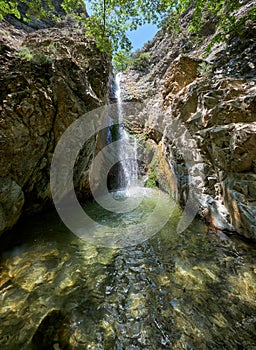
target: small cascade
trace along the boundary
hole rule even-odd
[[[138,186],[139,181],[138,179],[138,175],[137,150],[137,140],[133,137],[128,134],[124,128],[122,103],[121,94],[120,84],[122,76],[122,73],[118,73],[116,76],[116,95],[118,107],[118,138],[121,142],[121,146],[119,149],[119,153],[120,165],[118,168],[118,180],[119,188],[129,191],[130,188]]]

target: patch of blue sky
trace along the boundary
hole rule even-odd
[[[133,50],[135,50],[143,47],[143,46],[147,41],[151,40],[159,29],[158,28],[156,25],[149,24],[145,24],[145,25],[138,27],[137,30],[127,32],[127,35],[133,46]]]
[[[136,30],[130,31],[127,32],[127,35],[132,44],[132,50],[136,50],[142,48],[145,43],[152,39],[158,30],[158,26],[151,24],[144,24],[146,25],[139,26]],[[85,1],[86,7],[89,14],[90,14],[90,5],[89,1]]]

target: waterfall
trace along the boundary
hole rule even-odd
[[[120,167],[118,168],[118,172],[119,184],[120,188],[124,189],[128,191],[133,187],[135,187],[139,185],[138,176],[137,149],[137,140],[126,132],[124,128],[123,113],[122,104],[120,83],[122,78],[122,73],[118,73],[116,76],[116,96],[118,107],[118,137],[121,142],[121,146],[119,150]]]

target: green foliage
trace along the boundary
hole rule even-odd
[[[52,0],[20,0],[23,5],[27,6],[27,11],[25,16],[26,17],[22,19],[27,22],[31,21],[34,18],[39,19],[43,18],[47,18],[56,19],[51,12],[55,9],[53,5]],[[11,14],[19,18],[21,17],[20,13],[18,9],[18,0],[0,0],[0,21],[6,14]],[[77,14],[80,10],[85,9],[85,5],[83,0],[63,0],[62,5],[61,5],[67,14]]]
[[[7,2],[6,0],[0,0],[0,20],[2,20],[5,15],[10,14],[11,14],[17,17],[18,18],[20,18],[20,14],[17,8],[17,4],[18,5],[16,0],[12,0]]]
[[[241,3],[239,1],[235,1],[215,0],[209,3],[208,0],[203,0],[195,6],[192,18],[189,27],[189,31],[193,33],[199,34],[206,21],[206,18],[210,18],[216,20],[216,28],[218,28],[218,31],[211,41],[206,50],[206,53],[209,53],[215,43],[227,41],[230,36],[236,35],[240,35],[243,33],[245,26],[245,22],[249,19],[256,20],[256,6],[254,6],[249,10],[247,15],[237,19],[235,15],[235,11],[241,7]]]
[[[26,46],[21,46],[19,50],[18,55],[21,59],[32,62],[38,64],[45,64],[53,62],[53,58],[48,54],[46,54],[42,52],[36,52],[30,48]]]
[[[214,43],[227,40],[227,34],[232,35],[243,31],[245,21],[248,19],[256,20],[256,5],[251,8],[248,15],[238,20],[235,18],[234,11],[238,9],[242,4],[238,1],[216,0],[202,0],[198,1],[190,0],[96,0],[89,0],[91,14],[89,18],[84,17],[82,10],[86,7],[83,0],[63,0],[62,6],[66,13],[82,22],[87,30],[87,35],[97,39],[98,47],[104,51],[115,52],[119,49],[127,51],[131,50],[131,44],[127,36],[127,30],[135,30],[140,26],[146,23],[152,23],[169,30],[178,32],[180,27],[179,23],[180,19],[189,9],[193,9],[192,16],[189,21],[188,27],[188,31],[199,35],[208,18],[213,18],[216,22],[216,27],[219,28],[218,33],[213,39],[208,48],[209,51]],[[32,18],[51,17],[53,8],[52,0],[19,0],[24,4],[28,6],[28,8],[25,20],[30,21]],[[17,6],[18,4],[17,0],[0,0],[0,20],[7,14],[12,14],[19,18],[20,16]],[[116,59],[118,66],[121,60],[125,66],[125,56],[118,55]]]
[[[46,46],[47,51],[51,54],[55,55],[57,51],[57,43],[55,42],[51,42],[50,44]]]
[[[113,65],[115,70],[120,72],[121,71],[123,72],[129,68],[134,70],[146,72],[150,65],[150,53],[148,52],[144,52],[140,50],[138,50],[132,53],[130,53],[127,51],[123,50],[119,50],[118,52],[114,54],[113,59]]]
[[[208,76],[212,73],[213,69],[213,66],[210,64],[204,61],[202,62],[198,65],[197,72],[199,76],[204,77]]]
[[[28,47],[26,46],[21,46],[19,49],[18,56],[22,59],[28,61],[32,61],[34,57],[33,51]]]
[[[49,17],[54,7],[53,8],[52,1],[50,0],[44,0],[44,6],[42,6],[42,1],[40,0],[33,0],[32,2],[29,0],[21,0],[20,2],[27,6],[27,11],[26,16],[23,20],[29,22],[32,18],[36,18],[38,19],[44,17]],[[0,0],[0,21],[6,14],[11,14],[19,18],[21,17],[20,13],[18,9],[18,1],[16,0],[12,0],[8,1],[4,0]]]
[[[146,0],[143,1],[139,0],[121,0],[117,1],[109,0],[102,1],[96,0],[90,0],[90,6],[93,16],[97,21],[99,25],[102,29],[102,33],[107,37],[111,38],[111,45],[113,52],[119,48],[123,50],[131,50],[131,44],[126,33],[129,30],[136,30],[139,25],[155,21],[156,11],[152,11],[152,7],[156,10],[155,2]]]
[[[150,53],[148,52],[139,52],[133,59],[131,63],[131,64],[130,68],[134,70],[141,71],[145,71],[149,68],[150,64]]]
[[[28,22],[32,20],[32,18],[36,18],[38,19],[43,18],[47,18],[51,17],[51,12],[53,9],[54,8],[52,4],[51,0],[45,0],[44,3],[44,8],[42,5],[42,1],[40,0],[33,0],[33,2],[32,2],[29,0],[22,0],[23,3],[27,5],[28,9],[26,13],[26,18],[25,16],[24,21]]]
[[[40,65],[43,64],[48,64],[53,62],[53,61],[52,57],[43,53],[39,52],[34,55],[33,62]]]
[[[128,69],[131,63],[131,58],[129,52],[128,52],[124,50],[119,50],[118,52],[113,55],[113,60],[112,60],[115,71],[120,72],[122,72]]]
[[[146,179],[145,185],[146,187],[153,188],[158,188],[158,182],[157,175],[151,170],[148,174],[147,181]]]
[[[67,14],[72,14],[77,13],[77,14],[84,9],[85,9],[85,5],[83,1],[79,0],[63,0],[62,5],[61,5],[63,9],[64,9]]]
[[[208,0],[203,0],[197,1],[191,0],[169,1],[167,0],[162,2],[164,8],[172,3],[171,17],[164,9],[162,19],[162,25],[166,30],[179,32],[181,30],[179,24],[180,18],[190,9],[192,10],[192,14],[188,24],[188,32],[191,33],[196,34],[200,41],[201,32],[204,27],[210,21],[214,21],[217,30],[217,34],[212,39],[206,50],[206,54],[210,52],[214,44],[218,42],[224,42],[228,40],[230,36],[244,33],[243,32],[245,22],[249,19],[256,20],[256,6],[254,5],[249,11],[247,15],[242,17],[238,20],[235,15],[235,11],[241,7],[242,5],[240,1],[215,0],[210,1]]]

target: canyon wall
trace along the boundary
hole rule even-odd
[[[214,22],[210,17],[200,35],[200,40],[185,32],[190,14],[188,12],[182,19],[180,33],[167,33],[159,32],[153,40],[143,47],[143,52],[150,52],[150,65],[140,71],[131,70],[124,73],[122,86],[124,101],[135,101],[144,103],[144,108],[140,116],[134,116],[131,132],[140,133],[158,149],[158,157],[168,163],[168,169],[164,166],[163,173],[175,174],[175,187],[173,180],[169,183],[184,208],[190,197],[192,206],[196,207],[198,212],[213,228],[230,232],[236,232],[256,242],[256,67],[256,24],[249,20],[245,22],[243,33],[228,37],[226,43],[215,44],[210,54],[204,54],[206,48],[216,33]],[[255,5],[254,1],[244,1],[244,5],[236,14],[238,20]],[[141,125],[141,119],[148,121]]]
[[[4,232],[15,224],[22,214],[38,212],[49,205],[51,201],[49,177],[52,156],[57,143],[63,133],[70,124],[87,112],[105,104],[108,97],[108,88],[111,65],[109,57],[98,49],[94,40],[87,37],[85,31],[76,23],[72,20],[65,18],[57,24],[40,22],[32,23],[28,25],[13,19],[0,21],[0,57],[1,61],[0,86],[0,211],[0,233]],[[74,182],[78,196],[86,196],[89,190],[88,179],[88,168],[95,149],[97,140],[97,135],[86,142],[81,152],[77,168],[74,172]]]

